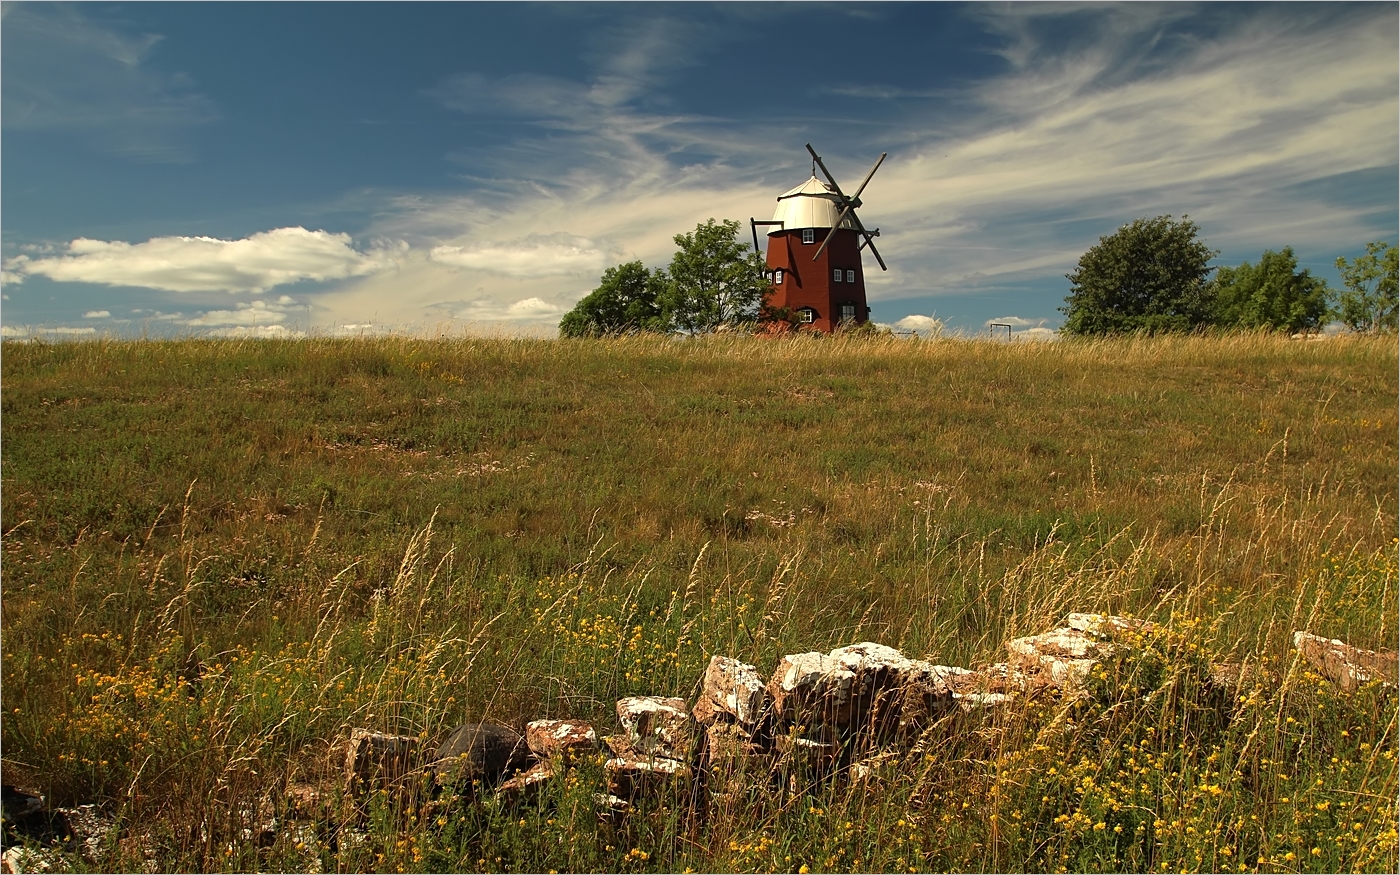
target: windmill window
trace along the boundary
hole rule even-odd
[[[810,308],[803,308],[797,312],[801,323],[806,324],[813,324],[816,318],[816,311]]]
[[[842,277],[843,273],[841,269],[838,268],[833,270],[833,281],[838,283],[842,281]]]
[[[841,321],[845,321],[854,320],[856,317],[856,307],[854,303],[845,303],[841,305]]]
[[[774,271],[774,285],[781,285],[784,280],[784,272],[781,268]]]
[[[846,282],[850,283],[854,283],[856,281],[855,272],[854,270],[846,270]]]
[[[802,242],[805,244],[811,244],[815,243],[815,229],[803,229],[802,234]]]

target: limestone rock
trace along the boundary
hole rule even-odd
[[[615,758],[624,758],[640,756],[644,756],[633,743],[629,735],[623,734],[615,734],[603,737],[604,748]]]
[[[684,699],[647,696],[619,699],[616,704],[616,713],[632,744],[638,752],[649,755],[680,759],[688,758],[693,738],[693,729],[687,704]]]
[[[356,727],[351,733],[346,749],[345,771],[348,787],[354,791],[370,783],[385,785],[400,780],[416,767],[419,754],[419,740],[415,737],[383,734]]]
[[[763,753],[765,748],[755,742],[753,736],[739,725],[727,723],[715,723],[705,728],[706,749],[710,762],[724,760],[745,758]]]
[[[515,775],[501,784],[499,790],[501,797],[508,802],[516,802],[529,798],[556,776],[555,768],[551,761],[545,760]]]
[[[66,825],[67,844],[70,850],[78,852],[86,860],[92,863],[99,863],[109,850],[116,846],[119,831],[116,820],[95,804],[85,804],[74,807],[61,807],[53,809]]]
[[[596,793],[593,797],[598,807],[597,811],[599,820],[606,822],[615,822],[626,816],[632,810],[629,801],[607,793]]]
[[[1396,687],[1398,664],[1396,651],[1379,652],[1353,647],[1337,639],[1329,639],[1302,631],[1294,631],[1294,646],[1300,653],[1322,676],[1346,691],[1351,691],[1373,680],[1378,680],[1390,687]]]
[[[6,849],[0,857],[0,862],[5,873],[38,873],[72,871],[72,866],[57,852],[51,849],[31,848],[20,846],[13,846]]]
[[[840,744],[800,736],[795,734],[777,735],[774,742],[781,761],[788,764],[798,764],[815,771],[824,771],[835,765],[841,753]]]
[[[881,735],[893,730],[907,731],[926,724],[953,703],[954,680],[969,671],[908,658],[895,649],[869,641],[835,649],[828,654],[808,653],[783,657],[768,686],[780,725],[824,725]]]
[[[855,674],[841,665],[839,661],[826,654],[814,652],[785,655],[779,662],[766,688],[772,697],[774,713],[785,723],[819,722],[834,725],[844,725],[850,722],[855,681]]]
[[[755,726],[764,714],[768,701],[768,693],[754,666],[723,656],[714,656],[707,667],[702,683],[700,697],[692,712],[697,722],[707,726],[722,714],[746,728]]]
[[[1275,673],[1266,669],[1254,662],[1241,663],[1229,662],[1225,663],[1212,663],[1208,684],[1214,690],[1232,693],[1257,685],[1272,687],[1277,685],[1279,679]]]
[[[952,679],[953,698],[961,710],[968,712],[1004,706],[1026,693],[1031,686],[1031,679],[1014,666],[1003,663],[996,663],[975,671],[969,671]]]
[[[523,738],[509,727],[484,723],[468,723],[457,728],[436,749],[433,766],[438,783],[463,783],[479,781],[490,786],[533,764],[533,758]]]
[[[625,799],[630,799],[642,794],[661,791],[669,787],[674,787],[690,779],[691,769],[685,764],[675,759],[659,757],[618,757],[607,760],[604,765],[609,794]]]
[[[584,722],[565,720],[538,720],[527,723],[525,738],[530,751],[541,759],[557,756],[593,752],[599,750],[599,739],[592,725]]]
[[[1111,643],[1102,641],[1095,635],[1075,628],[1060,628],[1041,634],[1014,639],[1006,643],[1014,664],[1028,674],[1033,675],[1053,686],[1068,687],[1081,685],[1098,661],[1112,654],[1115,648]]]
[[[957,703],[958,686],[975,673],[965,668],[932,664],[921,660],[909,660],[898,676],[898,694],[891,701],[894,707],[884,719],[896,726],[902,735],[916,734],[929,726]],[[878,726],[883,716],[877,714],[872,717],[873,724]]]

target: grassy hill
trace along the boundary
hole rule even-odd
[[[363,340],[5,343],[3,350],[3,744],[6,769],[66,802],[104,801],[156,831],[161,865],[175,870],[291,866],[308,853],[332,867],[430,869],[1097,869],[1395,869],[1396,698],[1377,689],[1339,697],[1290,662],[1294,628],[1385,649],[1396,643],[1397,355],[1394,338],[1305,341],[1245,336],[1035,344],[873,339]],[[436,739],[461,721],[573,716],[612,726],[612,701],[627,694],[689,695],[711,654],[733,655],[768,671],[780,655],[871,639],[947,665],[1001,661],[1005,639],[1049,629],[1071,610],[1128,613],[1170,625],[1173,666],[1194,658],[1264,660],[1283,676],[1216,734],[1149,757],[1133,729],[1028,708],[962,732],[876,796],[837,786],[816,788],[802,805],[758,798],[692,836],[668,808],[614,829],[581,808],[509,812],[489,803],[437,825],[383,826],[355,850],[249,847],[230,815],[280,782],[325,772],[328,746],[354,725]],[[1112,788],[1101,770],[1149,768],[1151,790]],[[107,863],[135,866],[129,845]]]

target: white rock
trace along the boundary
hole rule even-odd
[[[1396,651],[1378,652],[1356,648],[1338,639],[1329,639],[1299,630],[1294,633],[1294,646],[1307,661],[1324,677],[1344,690],[1351,691],[1370,681],[1378,679],[1387,686],[1394,687],[1397,683],[1397,671],[1400,667]]]
[[[544,758],[561,754],[590,752],[599,749],[599,739],[592,725],[581,721],[561,720],[538,720],[527,723],[525,737],[530,751],[539,757]]]
[[[693,738],[692,724],[687,704],[684,699],[645,696],[621,699],[616,702],[616,713],[632,744],[641,753],[685,759],[688,755]]]
[[[720,714],[727,715],[742,726],[751,727],[758,722],[768,704],[769,696],[763,681],[754,666],[723,656],[713,656],[704,675],[700,697],[692,712],[698,722],[705,724],[711,723]]]

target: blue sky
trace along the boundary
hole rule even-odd
[[[1136,217],[1189,214],[1224,265],[1256,260],[1264,250],[1293,246],[1302,265],[1337,285],[1334,258],[1360,254],[1369,240],[1396,241],[1400,187],[1400,22],[1396,4],[807,4],[202,3],[5,4],[0,22],[2,294],[0,320],[5,336],[120,334],[282,335],[379,331],[548,333],[609,265],[632,259],[663,267],[674,249],[670,237],[710,218],[769,218],[777,195],[808,177],[810,141],[840,181],[856,184],[881,152],[890,154],[862,197],[890,271],[867,271],[874,319],[916,328],[933,316],[969,332],[998,320],[1035,335],[1060,324],[1067,274],[1087,247]]]

